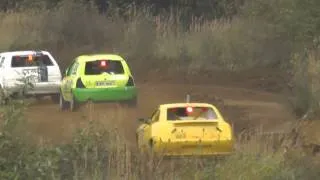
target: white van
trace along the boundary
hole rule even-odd
[[[56,61],[52,55],[47,51],[10,51],[0,53],[0,85],[5,95],[11,96],[16,94],[20,92],[27,96],[34,96],[38,97],[47,96],[51,96],[55,102],[59,102],[59,88],[62,78],[60,69]]]

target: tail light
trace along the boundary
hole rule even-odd
[[[187,107],[186,109],[187,113],[192,113],[193,112],[193,108],[191,107]]]
[[[78,78],[77,82],[76,83],[76,88],[85,88],[85,87],[81,79],[82,78]]]
[[[132,77],[130,76],[127,82],[126,86],[134,86],[134,81]]]

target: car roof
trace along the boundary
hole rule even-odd
[[[206,103],[170,103],[166,104],[161,104],[160,107],[163,108],[169,108],[182,107],[191,106],[195,106],[210,107],[215,107],[214,105]]]
[[[120,55],[114,54],[88,54],[84,55],[81,55],[77,57],[78,61],[81,62],[93,61],[101,59],[112,60],[124,61],[124,60]]]
[[[22,51],[9,51],[1,52],[0,54],[3,55],[26,55],[31,54],[36,52],[40,52],[46,54],[50,53],[48,51],[38,50],[22,50],[24,51],[20,50]]]

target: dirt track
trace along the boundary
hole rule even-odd
[[[67,140],[73,130],[84,125],[89,119],[98,120],[107,124],[111,122],[119,126],[125,133],[130,141],[134,142],[134,133],[138,124],[137,117],[145,117],[151,114],[154,109],[158,104],[162,103],[179,102],[184,101],[187,93],[191,93],[191,101],[199,101],[217,104],[220,108],[226,119],[234,124],[235,130],[238,132],[245,128],[257,127],[261,125],[268,130],[274,131],[283,130],[286,123],[294,118],[284,104],[282,96],[265,92],[246,89],[208,85],[165,84],[153,83],[155,84],[145,83],[143,84],[138,84],[139,90],[139,109],[135,112],[124,109],[116,105],[98,104],[94,104],[90,110],[89,106],[85,105],[77,112],[59,112],[57,104],[53,104],[50,100],[43,100],[30,106],[27,114],[29,121],[28,125],[31,130],[30,132],[38,138],[50,139],[54,142],[58,143]],[[217,101],[217,99],[222,99],[224,103]]]

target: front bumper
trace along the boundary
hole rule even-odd
[[[137,88],[135,87],[115,87],[113,88],[77,88],[73,89],[73,94],[75,98],[76,101],[81,102],[85,102],[89,100],[96,102],[103,101],[122,101],[129,100],[133,99],[137,97]]]
[[[166,142],[158,141],[154,143],[153,148],[153,152],[161,154],[165,156],[198,156],[219,155],[226,155],[231,154],[234,150],[233,145],[233,141],[231,140],[205,140],[201,141],[176,141]]]

